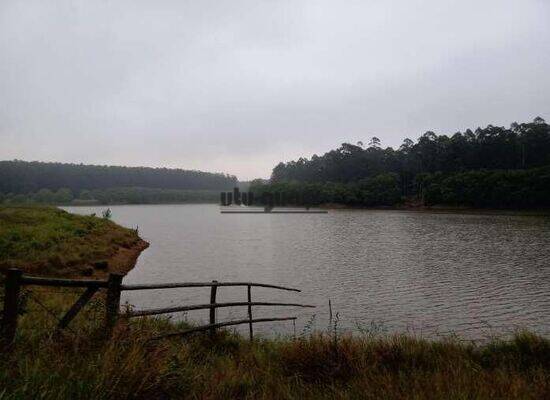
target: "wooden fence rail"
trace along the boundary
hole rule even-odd
[[[10,269],[5,272],[6,278],[4,284],[4,304],[0,324],[0,347],[4,350],[9,350],[13,344],[17,329],[21,287],[26,286],[37,286],[87,288],[59,321],[57,329],[65,329],[75,317],[100,289],[106,289],[105,314],[105,322],[106,332],[110,333],[120,315],[120,299],[122,291],[165,289],[176,288],[210,287],[210,303],[129,311],[122,315],[130,318],[205,309],[209,310],[209,324],[160,336],[154,339],[177,336],[184,336],[196,332],[209,331],[211,336],[215,335],[217,329],[221,327],[245,324],[249,324],[249,338],[253,340],[253,324],[262,322],[296,320],[297,317],[253,318],[252,306],[275,306],[312,308],[316,306],[296,303],[252,301],[251,287],[260,287],[288,291],[301,292],[297,289],[276,285],[251,282],[192,282],[122,285],[123,276],[118,274],[110,274],[107,281],[45,278],[24,275],[20,269]],[[247,302],[216,302],[218,287],[235,287],[240,286],[247,288]],[[248,319],[223,322],[216,322],[216,309],[221,308],[247,306]]]
[[[178,332],[160,336],[159,338],[178,336],[178,335],[185,336],[191,333],[203,331],[209,331],[210,335],[214,336],[218,328],[220,327],[244,324],[249,324],[249,338],[253,341],[253,324],[261,322],[295,320],[295,317],[272,318],[267,318],[253,319],[252,310],[252,306],[288,306],[313,308],[316,306],[296,303],[253,302],[251,298],[251,287],[257,287],[270,288],[280,290],[300,292],[299,289],[276,285],[252,282],[223,282],[214,281],[210,282],[183,282],[177,283],[155,284],[122,285],[121,290],[146,290],[199,287],[210,287],[211,291],[210,296],[210,303],[185,306],[160,308],[156,309],[130,311],[125,315],[128,317],[138,317],[204,309],[209,309],[209,324]],[[240,286],[247,287],[247,302],[238,302],[220,303],[216,302],[217,292],[217,287],[233,287]],[[237,307],[240,306],[247,306],[248,312],[248,319],[235,321],[231,321],[220,323],[216,323],[216,309],[224,307]]]
[[[250,302],[238,302],[216,303],[199,304],[187,306],[171,307],[152,309],[138,310],[136,311],[132,310],[124,315],[128,317],[136,317],[156,315],[171,313],[181,312],[204,309],[212,309],[228,307],[249,306],[247,307],[258,306],[288,306],[306,308],[315,308],[315,306],[296,303],[261,302]]]
[[[84,287],[89,288],[93,287],[98,288],[108,288],[108,281],[92,280],[78,280],[64,279],[50,278],[34,277],[22,275],[20,281],[20,285],[46,286],[57,287]]]
[[[121,289],[125,291],[136,290],[168,289],[175,288],[209,287],[215,287],[246,286],[270,288],[289,291],[302,292],[299,289],[275,285],[261,283],[247,282],[221,282],[213,281],[211,282],[190,282],[172,283],[150,284],[121,285]]]

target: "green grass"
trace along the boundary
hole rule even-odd
[[[110,259],[121,249],[128,249],[137,244],[140,240],[137,234],[132,230],[121,227],[108,220],[90,216],[78,216],[53,207],[13,206],[0,206],[0,270],[10,268],[20,268],[27,272],[38,273],[42,275],[58,275],[62,276],[75,275],[86,271],[93,267],[96,263]]]

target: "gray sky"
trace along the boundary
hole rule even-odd
[[[514,121],[530,121],[538,115],[550,120],[550,0],[369,0],[355,1],[291,0],[211,1],[3,0],[0,4],[0,159],[16,159],[124,165],[166,166],[232,173],[241,179],[268,177],[275,163],[323,153],[345,142],[367,141],[372,136],[380,137],[383,145],[398,146],[406,136],[414,139],[429,129],[443,134],[490,124],[507,126]]]

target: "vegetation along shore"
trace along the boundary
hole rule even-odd
[[[67,329],[61,332],[55,330],[57,321],[80,294],[81,290],[68,288],[54,290],[25,288],[23,309],[13,351],[0,356],[0,399],[179,399],[278,398],[282,399],[387,398],[547,398],[550,394],[550,340],[527,332],[520,332],[507,340],[495,338],[484,344],[465,342],[455,337],[432,341],[405,335],[385,335],[376,330],[364,329],[353,335],[341,335],[335,325],[320,332],[304,331],[283,337],[249,340],[228,331],[219,331],[215,337],[200,335],[184,339],[150,340],[155,336],[181,329],[186,323],[160,318],[120,319],[112,335],[106,339],[103,326],[104,294],[99,291]],[[100,216],[76,216],[53,208],[33,207],[1,207],[0,212],[0,251],[2,255],[2,269],[17,266],[34,275],[77,276],[92,274],[100,280],[107,271],[125,272],[133,266],[136,255],[147,245],[133,230],[120,227]]]
[[[550,208],[550,126],[541,118],[536,118],[532,123],[513,123],[509,128],[493,126],[446,135],[438,135],[433,132],[426,132],[415,142],[406,138],[398,149],[382,148],[379,138],[373,137],[367,145],[361,142],[355,144],[345,143],[321,156],[313,155],[310,159],[302,158],[275,166],[269,181],[257,180],[251,183],[250,189],[260,200],[263,193],[275,193],[286,204],[307,204],[314,205],[330,203],[368,207],[406,205],[427,206],[442,205],[456,207],[515,209]]]

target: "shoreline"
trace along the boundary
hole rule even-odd
[[[107,219],[94,216],[76,214],[56,207],[18,206],[0,206],[0,243],[0,270],[17,267],[29,275],[70,278],[82,278],[105,279],[110,272],[125,275],[134,268],[140,255],[150,244],[139,236],[136,230],[126,228]]]
[[[151,244],[140,237],[138,241],[133,246],[129,248],[120,247],[116,253],[106,260],[108,264],[108,267],[105,273],[116,273],[126,275],[136,266],[139,257]]]
[[[331,210],[336,211],[340,210],[375,211],[400,211],[424,213],[450,213],[504,215],[546,216],[550,216],[550,208],[546,209],[508,209],[482,208],[438,205],[430,206],[353,206],[335,203],[327,203],[310,207],[325,210]],[[153,206],[176,205],[219,205],[218,203],[212,202],[175,202],[173,203],[124,203],[102,204],[63,204],[55,205],[55,207],[100,207],[123,206]],[[293,205],[289,205],[281,208],[295,208],[300,206]]]
[[[376,211],[400,211],[420,213],[439,213],[443,214],[447,213],[458,214],[476,214],[499,215],[543,216],[550,216],[550,209],[506,209],[484,208],[467,207],[447,206],[379,206],[373,207],[351,206],[340,204],[328,203],[317,206],[322,209],[337,211],[338,210],[355,210],[359,211],[363,210]]]

